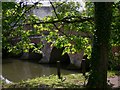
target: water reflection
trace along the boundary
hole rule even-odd
[[[23,80],[25,80],[29,78],[32,78],[40,76],[47,75],[45,76],[52,74],[56,74],[56,69],[55,67],[51,67],[47,65],[43,65],[39,64],[26,61],[19,60],[15,59],[12,59],[8,58],[10,59],[5,59],[1,62],[3,63],[2,66],[2,75],[6,78],[11,81],[16,82]],[[76,72],[66,70],[62,69],[61,72],[61,73],[65,75],[65,74],[76,73]]]

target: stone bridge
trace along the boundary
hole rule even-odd
[[[70,59],[70,63],[71,63],[77,66],[78,67],[80,67],[84,52],[83,50],[81,53],[69,54],[65,53],[62,57],[63,48],[59,49],[55,47],[51,47],[50,42],[49,44],[45,41],[43,41],[44,47],[42,49],[43,54],[43,58],[38,62],[41,63],[49,63],[47,62],[55,63],[57,59],[58,60],[62,59],[60,60],[64,62],[62,63],[69,63],[69,61]]]
[[[39,63],[56,63],[57,60],[61,61],[61,63],[67,64],[71,64],[69,63],[76,65],[74,66],[80,67],[84,52],[85,51],[81,51],[81,53],[70,54],[66,53],[63,55],[62,54],[62,53],[64,49],[64,48],[59,49],[61,48],[52,47],[50,43],[46,43],[48,42],[45,40],[40,39],[44,37],[41,36],[31,36],[33,37],[29,37],[31,41],[31,43],[37,43],[42,42],[42,43],[44,47],[41,49],[42,53],[42,57],[41,59],[39,55],[28,55],[29,54],[23,53],[22,58],[27,59],[28,57],[29,56],[30,56],[31,59],[38,57],[39,61]],[[19,38],[14,41],[17,42],[20,40],[20,39]]]
[[[43,56],[41,60],[40,59],[39,63],[56,63],[57,60],[60,60],[62,63],[67,64],[71,64],[69,63],[76,65],[74,66],[80,67],[84,52],[84,51],[79,52],[81,53],[69,54],[65,53],[63,56],[62,53],[64,49],[63,48],[59,49],[61,48],[52,47],[50,43],[49,42],[48,44],[46,40],[41,40],[41,42],[42,42],[44,47],[41,49],[42,51]],[[33,43],[40,42],[40,39],[36,39],[35,41],[35,39],[31,39],[32,44]]]

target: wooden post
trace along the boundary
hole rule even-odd
[[[82,68],[82,72],[84,77],[87,75],[85,75],[86,71],[86,64],[85,66],[86,59],[83,58],[82,61],[82,65],[81,63]],[[86,79],[85,77],[84,86],[86,85],[86,83],[85,85]]]
[[[85,77],[86,70],[85,66],[86,67],[85,63],[86,61],[85,60],[87,59],[82,59],[82,72]]]
[[[59,79],[61,79],[60,67],[60,61],[57,61],[57,74]]]

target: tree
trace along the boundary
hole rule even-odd
[[[80,52],[84,49],[86,54],[87,51],[86,48],[89,48],[89,50],[90,51],[92,31],[93,29],[94,28],[92,19],[90,15],[89,16],[89,12],[85,13],[86,11],[81,12],[79,11],[80,7],[80,5],[79,3],[71,2],[56,2],[54,3],[50,2],[53,9],[54,16],[50,16],[45,18],[44,20],[45,21],[36,23],[33,23],[37,25],[37,28],[41,31],[45,29],[42,29],[47,26],[47,31],[51,33],[46,37],[47,41],[52,43],[52,45],[58,47],[56,48],[60,48],[65,47],[64,52],[71,53]],[[43,28],[43,24],[44,23],[42,22],[47,23],[45,24]],[[81,34],[82,33],[84,34]]]
[[[95,5],[95,26],[96,30],[94,36],[93,49],[92,47],[91,67],[92,70],[88,81],[88,87],[101,88],[107,88],[107,70],[109,55],[109,51],[110,43],[109,43],[111,31],[111,27],[112,13],[112,3],[105,2],[99,3],[98,2],[94,3]]]
[[[83,49],[84,49],[90,45],[91,41],[87,35],[85,36],[79,36],[78,33],[83,33],[85,29],[86,30],[85,33],[89,33],[91,29],[92,31],[93,25],[91,25],[91,17],[82,17],[82,12],[81,14],[79,10],[80,6],[79,3],[70,2],[66,3],[67,2],[59,3],[61,2],[55,3],[51,3],[54,10],[54,12],[56,12],[54,16],[48,16],[41,20],[38,20],[38,18],[32,15],[28,16],[27,17],[26,13],[37,5],[38,4],[34,4],[31,6],[28,5],[23,3],[24,2],[18,3],[7,3],[3,2],[3,16],[4,14],[3,21],[3,48],[7,48],[11,52],[19,53],[22,50],[21,47],[24,48],[24,52],[28,52],[28,49],[31,48],[30,41],[28,37],[31,35],[42,34],[44,30],[45,31],[49,32],[49,35],[47,37],[43,34],[42,35],[46,37],[47,38],[43,38],[45,39],[49,42],[51,42],[53,46],[55,46],[59,48],[64,47],[66,47],[64,51],[67,52],[79,52]],[[24,29],[23,25],[32,25],[36,31],[34,34],[33,34],[30,29],[29,31],[24,30]],[[21,37],[22,39],[14,45],[10,42],[13,39],[17,37]],[[87,24],[89,26],[84,26]],[[90,29],[87,28],[91,27],[90,28]],[[5,7],[8,6],[10,7]],[[69,33],[72,32],[74,33]],[[7,35],[7,39],[6,37]],[[79,23],[80,22],[82,23]]]
[[[113,8],[114,6],[113,12],[113,16],[114,18],[112,20],[112,29],[111,38],[111,42],[112,46],[120,46],[120,33],[119,35],[120,31],[120,21],[119,23],[120,17],[120,2],[119,2],[115,4],[114,4]]]

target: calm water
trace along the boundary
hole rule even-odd
[[[10,59],[4,59],[2,62],[2,73],[3,77],[4,77],[11,81],[16,82],[23,80],[25,80],[29,78],[34,78],[40,76],[46,75],[47,76],[51,74],[57,74],[56,72],[56,68],[54,67],[50,67],[49,65],[41,64],[34,63],[22,60],[14,59],[8,58]],[[65,75],[69,74],[78,73],[73,71],[61,69],[61,73]]]

